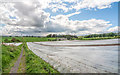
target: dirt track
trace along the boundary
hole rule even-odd
[[[12,68],[11,67],[10,73],[17,73],[20,62],[23,55],[23,48],[22,46],[22,50],[20,55],[18,59]]]

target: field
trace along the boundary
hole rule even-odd
[[[117,39],[114,39],[110,40],[85,40],[78,41],[80,40],[72,41],[65,41],[43,42],[28,42],[27,44],[29,49],[31,50],[37,55],[49,63],[61,73],[117,73],[118,71],[118,45],[114,45],[115,44],[118,44],[118,40]],[[113,44],[112,46],[108,46],[106,45]]]
[[[56,38],[52,38],[40,37],[24,37],[24,41],[27,42],[34,42],[47,41],[50,39],[50,40],[54,40]],[[22,37],[6,37],[2,37],[2,42],[6,42],[7,43],[7,41],[4,40],[7,39],[8,39],[8,43],[9,42],[13,42],[11,40],[13,39],[11,38],[15,38],[21,42],[23,42],[23,41]],[[17,42],[16,40],[15,42]]]
[[[2,37],[2,42],[7,43],[11,43],[14,41],[10,41],[14,38],[16,39],[14,42],[23,42],[23,38],[24,38],[24,41],[27,42],[35,42],[48,41],[55,41],[57,39],[55,37],[49,38],[51,37],[47,38],[48,37]],[[72,40],[98,40],[111,39],[115,39],[119,37],[99,37],[87,38],[81,37],[83,38],[79,37],[77,38],[72,38]],[[7,38],[7,42],[6,40]]]
[[[86,38],[82,37],[84,38],[78,38],[75,40],[98,40],[111,39],[117,39],[119,37],[96,37],[90,38]]]
[[[118,61],[117,57],[118,51],[117,53],[118,47],[118,40],[113,37],[95,38],[86,38],[70,40],[60,41],[55,41],[56,38],[36,37],[3,37],[2,41],[5,43],[2,43],[7,45],[1,45],[2,47],[2,65],[3,73],[14,73],[12,72],[21,73],[63,73],[105,73],[117,73],[118,65],[117,61]],[[17,70],[18,71],[11,70],[13,69],[17,66],[14,65],[18,65]],[[11,43],[6,43],[5,39],[9,39],[7,41]],[[14,38],[15,41],[10,41]],[[18,41],[19,39],[19,43]]]

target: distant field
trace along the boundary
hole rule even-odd
[[[78,38],[75,40],[97,40],[110,39],[115,39],[119,37],[94,37],[92,38]]]
[[[57,38],[52,38],[40,37],[24,37],[24,41],[29,42],[34,42],[47,41],[50,39],[51,40],[55,40]],[[4,40],[8,39],[8,42],[9,42],[13,42],[11,41],[12,39],[13,38],[14,38],[20,41],[20,42],[24,42],[23,41],[22,37],[6,37],[2,37],[2,42],[3,42],[7,43],[7,41]],[[17,40],[16,42],[18,42]]]
[[[55,38],[51,37],[53,38],[42,37],[2,37],[2,42],[7,43],[13,42],[13,41],[10,41],[14,38],[17,40],[15,41],[14,42],[23,42],[23,38],[24,38],[24,41],[27,42],[36,42],[47,41],[51,41],[49,40],[54,41],[57,39]],[[81,37],[83,38],[77,37],[79,38],[73,38],[70,40],[97,40],[110,39],[115,39],[120,37],[97,37],[87,38]],[[7,40],[7,41],[6,42],[6,40]]]

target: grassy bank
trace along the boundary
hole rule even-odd
[[[10,46],[2,45],[2,72],[5,73],[9,73],[12,66],[14,66],[14,62],[15,63],[17,59],[20,54],[22,45],[18,46],[12,46],[14,45]]]
[[[28,49],[27,44],[24,44],[24,47],[26,55],[26,73],[58,73],[58,71],[56,70],[49,64],[43,60],[38,56],[33,53],[32,51]]]

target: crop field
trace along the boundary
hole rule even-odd
[[[81,41],[77,40],[71,41],[60,41],[42,42],[27,42],[28,48],[34,53],[41,58],[47,62],[60,72],[63,73],[117,73],[118,71],[118,39],[110,39],[108,40],[91,40]]]
[[[19,69],[17,73],[60,73],[58,72],[63,73],[117,73],[118,71],[118,46],[120,45],[118,41],[118,39],[109,39],[105,40],[75,40],[57,41],[44,41],[46,40],[39,42],[38,40],[34,40],[31,42],[23,42],[25,44],[22,44],[22,42],[16,42],[7,43],[3,43],[2,48],[2,65],[3,73],[8,73],[14,65],[14,64],[17,60],[19,56],[23,45],[23,53],[22,57],[20,61]],[[24,41],[30,41],[30,39],[33,39],[37,37],[32,37],[29,39],[25,38],[24,39]],[[23,39],[21,39],[22,41],[23,41]],[[24,71],[21,70],[24,69]],[[53,39],[55,38],[50,38]],[[9,67],[7,66],[10,65]]]
[[[22,44],[23,43],[2,43],[5,45],[11,45],[18,46]]]

